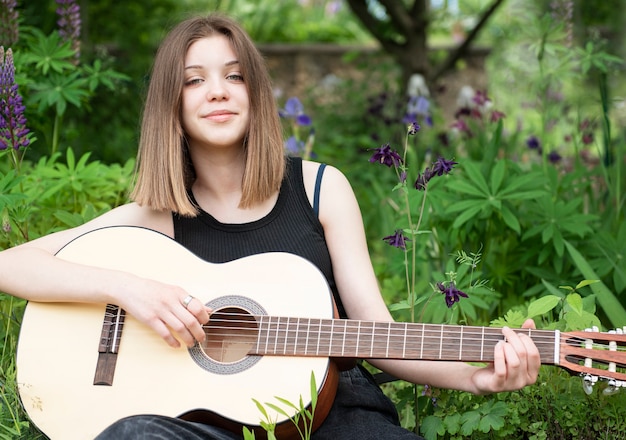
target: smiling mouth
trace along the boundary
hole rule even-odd
[[[232,119],[236,114],[236,113],[228,111],[218,111],[210,113],[208,115],[204,116],[204,119],[206,119],[217,122],[223,122]]]

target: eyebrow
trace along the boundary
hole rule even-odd
[[[192,70],[197,69],[201,69],[204,67],[201,65],[189,65],[191,66],[186,66],[185,65],[184,70]],[[240,61],[236,60],[232,60],[227,62],[223,65],[226,67],[229,67],[234,65],[238,65]]]

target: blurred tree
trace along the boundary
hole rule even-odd
[[[408,83],[409,78],[414,74],[421,74],[425,79],[427,84],[432,84],[443,74],[454,68],[455,64],[467,54],[470,47],[493,14],[505,0],[495,0],[480,13],[472,28],[463,36],[459,44],[447,54],[447,58],[433,66],[428,54],[428,42],[429,30],[433,17],[429,9],[431,0],[346,0],[350,8],[363,24],[380,43],[383,49],[391,55],[402,69],[404,85]]]

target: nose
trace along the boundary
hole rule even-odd
[[[218,101],[228,99],[228,93],[227,88],[225,85],[225,81],[220,78],[215,78],[207,81],[207,91],[206,96],[209,101],[217,100]]]

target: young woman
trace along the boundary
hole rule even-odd
[[[313,201],[320,164],[284,157],[281,127],[266,66],[248,35],[231,19],[218,15],[182,21],[165,39],[157,52],[143,115],[137,182],[132,195],[133,203],[121,206],[80,227],[47,236],[0,253],[0,290],[33,301],[73,301],[117,304],[160,335],[172,347],[190,346],[206,338],[202,326],[210,320],[210,310],[182,289],[126,273],[66,262],[53,256],[64,245],[84,232],[111,225],[133,225],[153,229],[173,238],[209,262],[223,262],[258,253],[273,251],[291,252],[311,260],[325,275],[343,317],[364,320],[389,321],[393,320],[381,296],[368,253],[360,211],[352,189],[343,174],[331,166],[325,168],[319,189],[319,204]],[[370,360],[371,364],[399,378],[436,387],[453,388],[479,394],[518,389],[535,382],[541,360],[532,339],[503,328],[505,339],[495,347],[494,364],[481,368],[462,363],[395,360]],[[337,396],[327,418],[312,438],[389,439],[418,437],[400,427],[395,409],[360,365],[341,374]],[[219,428],[165,417],[137,415],[119,421],[100,434],[100,439],[137,438],[233,439],[242,437]]]

